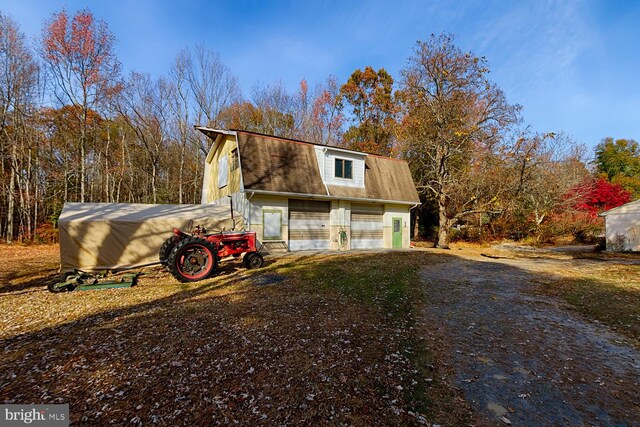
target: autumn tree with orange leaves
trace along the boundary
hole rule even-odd
[[[352,117],[352,124],[346,131],[344,135],[344,143],[346,148],[388,156],[392,155],[394,138],[395,118],[398,108],[393,95],[393,85],[394,81],[390,74],[383,68],[376,71],[368,65],[364,70],[357,69],[351,75],[348,80],[340,89],[340,101],[351,109]]]
[[[111,97],[121,89],[120,78],[120,64],[115,55],[114,46],[115,38],[104,21],[95,18],[89,10],[80,11],[71,17],[64,10],[53,15],[43,28],[41,51],[48,75],[53,86],[53,95],[61,105],[72,105],[78,107],[78,113],[74,118],[80,125],[77,137],[80,161],[80,202],[85,202],[86,188],[87,133],[90,126],[90,110],[99,111],[105,108]]]

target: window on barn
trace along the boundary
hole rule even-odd
[[[344,159],[335,159],[335,178],[353,179],[353,175],[352,171],[353,167],[353,161]]]
[[[231,161],[231,165],[230,170],[233,171],[239,168],[239,164],[238,151],[237,149],[233,149],[230,154]]]
[[[228,182],[228,156],[224,155],[219,159],[218,172],[218,187],[221,188],[226,186]]]

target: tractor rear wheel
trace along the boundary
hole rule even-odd
[[[166,240],[162,245],[159,250],[159,260],[162,265],[166,267],[167,265],[168,259],[173,249],[178,242],[184,238],[180,236],[173,235]]]
[[[254,269],[262,267],[264,262],[263,256],[256,252],[249,252],[251,253],[247,253],[244,257],[243,262],[246,268],[250,269]]]
[[[193,282],[202,280],[214,274],[217,269],[217,251],[214,245],[207,240],[195,237],[189,237],[180,240],[173,248],[167,260],[167,267],[170,273],[180,282]]]

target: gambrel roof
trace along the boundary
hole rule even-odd
[[[333,147],[326,147],[328,149],[364,157],[365,166],[365,188],[356,188],[324,184],[318,164],[315,147],[323,145],[240,130],[222,131],[208,128],[196,127],[202,132],[215,139],[218,133],[235,134],[237,139],[244,190],[271,193],[287,193],[335,199],[362,199],[372,201],[409,204],[419,203],[419,198],[407,163],[402,160]]]

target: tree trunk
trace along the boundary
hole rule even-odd
[[[86,174],[85,167],[85,148],[84,131],[81,140],[81,151],[80,155],[81,159],[80,160],[81,164],[80,177],[80,202],[84,204],[85,198],[85,172]]]
[[[125,153],[126,151],[126,140],[123,134],[121,144],[121,161],[119,171],[119,175],[118,186],[117,186],[115,202],[120,204],[121,200],[121,189],[123,181],[125,177],[125,173],[126,157]]]
[[[94,190],[94,189],[97,184],[96,182],[99,178],[99,174],[95,173],[94,173],[90,180],[89,189],[89,200],[96,200],[96,194],[97,192],[98,193],[98,197],[99,199],[99,191],[102,191],[101,190]],[[96,160],[95,158],[95,170],[101,164],[102,160],[102,152],[98,150],[98,155]],[[107,202],[108,202],[108,200],[103,199],[100,201]],[[96,193],[94,193],[94,191],[96,191]]]
[[[31,190],[32,168],[31,160],[32,156],[32,151],[30,146],[28,150],[27,161],[27,174],[25,182],[25,205],[24,207],[26,223],[26,234],[28,239],[32,239],[33,234],[31,211]]]
[[[178,190],[179,194],[179,204],[183,204],[183,184],[185,156],[185,151],[186,143],[184,140],[182,143],[181,150],[179,168]]]
[[[413,234],[412,238],[415,240],[418,240],[420,236],[419,235],[419,231],[420,211],[420,206],[418,206],[413,210],[414,214],[414,225]]]
[[[156,204],[157,202],[157,183],[156,185],[157,179],[157,169],[155,161],[153,162],[152,163],[152,180],[151,184],[152,188],[152,195],[153,203]]]
[[[34,212],[33,216],[34,220],[34,232],[33,236],[35,240],[36,236],[37,238],[36,231],[38,229],[39,215],[39,208],[40,186],[39,172],[40,170],[40,146],[36,142],[35,149],[35,166],[34,195]]]
[[[444,193],[440,193],[438,197],[439,225],[439,229],[436,242],[435,247],[443,249],[449,249],[449,232],[451,225],[451,220],[447,217],[446,213],[446,204],[445,206],[446,197]]]
[[[104,199],[107,203],[111,202],[110,194],[109,177],[109,160],[110,136],[110,131],[107,126],[107,138],[105,150],[105,159],[104,182]]]
[[[81,130],[80,147],[80,202],[83,203],[85,202],[85,188],[86,172],[85,168],[86,146],[86,138],[87,116],[88,114],[85,106],[83,109],[83,121]]]
[[[62,150],[63,162],[63,203],[66,203],[68,200],[68,171],[69,167],[68,160],[68,154],[65,148],[63,146]]]
[[[449,229],[446,224],[444,225],[440,225],[438,233],[437,240],[435,247],[437,248],[444,249],[449,249]]]
[[[65,165],[65,168],[63,176],[64,181],[63,194],[63,203],[66,203],[68,200],[68,186],[67,169]]]
[[[39,190],[38,183],[37,180],[35,184],[34,195],[34,205],[33,222],[34,226],[33,235],[32,237],[35,241],[37,237],[38,224],[39,204]]]
[[[541,239],[541,231],[540,233],[541,224],[545,218],[546,214],[542,213],[542,215],[537,208],[534,209],[535,221],[535,228],[534,232],[536,240],[538,243]]]
[[[197,164],[195,170],[194,184],[194,188],[193,203],[199,203],[202,195],[200,191],[201,191],[202,180],[199,176],[204,175],[200,173],[200,168],[204,166],[204,161],[201,162],[201,158],[200,153],[198,153],[197,160]]]
[[[19,197],[18,202],[19,200],[19,206],[18,210],[19,214],[19,226],[18,237],[21,242],[24,241],[25,229],[24,222],[25,224],[24,217],[24,213],[26,212],[25,205],[25,194],[23,190],[24,187],[22,183],[22,176],[17,174],[16,178]],[[16,164],[15,169],[16,171],[19,170]]]
[[[10,178],[8,196],[8,205],[7,222],[7,226],[6,239],[7,243],[12,243],[14,236],[13,232],[14,226],[15,201],[14,198],[15,176],[15,161],[17,154],[15,143],[14,143],[12,148],[11,161],[11,167],[9,168]]]

